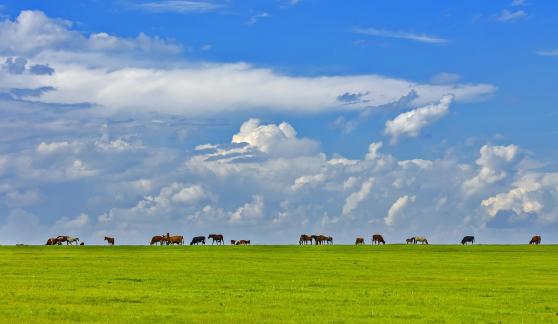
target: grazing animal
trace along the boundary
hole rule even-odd
[[[250,240],[239,240],[237,241],[236,241],[235,245],[250,245]]]
[[[157,245],[158,242],[162,246],[165,240],[165,238],[164,236],[156,235],[157,236],[153,236],[150,242],[150,245]]]
[[[406,240],[406,244],[415,244],[415,237],[410,237],[412,238],[407,238]]]
[[[78,241],[79,243],[79,238],[75,237],[68,236],[66,241],[67,245],[72,245],[74,242],[77,246],[79,244]]]
[[[475,240],[474,236],[467,236],[463,237],[463,238],[461,242],[462,245],[466,245],[469,241],[472,244],[474,244],[474,238]]]
[[[205,245],[205,236],[195,236],[197,237],[193,237],[190,243],[190,245],[199,245],[197,244],[202,243],[202,245]]]
[[[210,234],[209,236],[208,234],[208,239],[211,238],[212,240],[212,246],[216,241],[218,245],[220,244],[224,244],[224,236],[221,234]]]
[[[365,244],[365,242],[364,238],[360,237],[357,237],[355,243],[355,245],[361,245]]]
[[[167,245],[172,245],[176,244],[178,245],[182,245],[184,244],[184,240],[183,236],[179,235],[175,236],[170,236],[168,232],[167,235],[165,239]]]
[[[231,245],[235,245],[236,241],[237,240],[231,240],[230,243],[231,241]]]
[[[384,244],[385,246],[385,241],[382,235],[378,234],[374,234],[373,236],[372,234],[372,244]]]
[[[312,244],[312,240],[313,240],[312,236],[304,234],[301,234],[299,238],[299,245],[307,245],[308,243],[309,242],[311,246]]]
[[[529,243],[530,245],[532,244],[539,245],[541,242],[541,236],[537,235],[535,236],[533,236]]]
[[[86,244],[83,242],[82,242],[78,245],[83,246]]]
[[[326,240],[326,244],[333,244],[333,238],[330,236],[328,236]]]
[[[115,241],[114,237],[106,237],[105,235],[104,240],[107,241],[107,244],[112,245],[116,244],[115,243]]]
[[[57,239],[55,238],[49,238],[46,243],[46,245],[56,245],[57,243]]]
[[[428,242],[426,238],[421,236],[416,236],[418,237],[414,237],[414,244],[417,244],[417,242],[421,242],[421,244],[427,244],[428,246]]]
[[[321,245],[324,244],[324,241],[327,245],[329,237],[322,235],[312,235],[311,237],[315,240],[315,244],[317,245]],[[332,242],[332,239],[331,240]]]
[[[58,245],[62,245],[63,242],[67,242],[68,238],[68,236],[57,236],[56,239],[56,244]]]

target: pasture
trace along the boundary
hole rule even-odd
[[[297,246],[46,246],[0,247],[0,320],[14,322],[70,322],[79,321],[122,322],[164,322],[170,320],[182,322],[349,322],[375,321],[396,322],[420,321],[437,322],[558,322],[558,246],[502,246],[420,245],[350,246]]]

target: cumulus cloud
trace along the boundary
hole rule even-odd
[[[422,129],[438,120],[448,113],[449,107],[453,100],[453,96],[449,95],[444,95],[437,104],[432,104],[403,113],[399,115],[394,119],[386,121],[384,133],[391,137],[391,142],[395,144],[400,136],[417,137]]]
[[[86,213],[82,213],[80,214],[74,218],[70,218],[64,217],[59,219],[56,223],[54,227],[63,231],[79,231],[85,227],[89,224],[89,217]]]
[[[362,184],[360,190],[352,193],[347,198],[344,205],[341,213],[345,216],[349,215],[352,211],[356,209],[359,205],[368,195],[374,184],[374,179],[370,178]]]
[[[230,223],[254,223],[258,221],[263,218],[264,201],[262,195],[254,195],[251,202],[249,202],[240,207],[234,212],[230,215],[229,220]]]
[[[384,219],[385,224],[389,226],[393,226],[395,224],[396,218],[400,215],[410,202],[414,202],[416,198],[415,196],[410,196],[406,195],[398,198],[389,209],[388,213]]]
[[[480,167],[478,173],[473,177],[465,181],[462,186],[464,192],[468,195],[475,194],[488,185],[504,179],[508,174],[510,167],[517,161],[519,154],[519,147],[515,145],[501,146],[484,145],[480,150],[480,157],[476,160],[476,164]]]

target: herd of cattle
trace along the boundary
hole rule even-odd
[[[172,236],[168,233],[165,235],[156,235],[151,238],[150,245],[184,245],[184,238],[181,234]],[[333,244],[333,237],[324,235],[312,235],[302,234],[299,238],[299,245],[314,245]],[[63,242],[67,245],[84,245],[84,242],[80,242],[79,238],[70,236],[56,236],[58,237],[48,239],[46,245],[62,245]],[[223,245],[226,243],[222,234],[208,234],[207,240],[212,239],[212,244]],[[427,238],[422,236],[416,236],[406,239],[406,244],[415,244],[420,243],[429,245]],[[190,245],[206,245],[206,236],[196,236],[191,239]],[[371,236],[372,244],[386,244],[386,242],[381,234],[375,234]],[[462,246],[468,243],[474,244],[475,236],[465,236],[461,241]],[[250,240],[230,240],[231,245],[250,245]],[[531,238],[529,244],[539,245],[542,241],[541,236],[537,235]],[[104,240],[110,245],[115,245],[115,237],[104,237]],[[364,245],[366,240],[362,237],[357,237],[355,241],[355,245]]]

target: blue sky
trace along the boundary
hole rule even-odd
[[[558,230],[558,178],[554,140],[558,138],[555,83],[558,55],[556,4],[533,0],[440,2],[436,1],[181,1],[4,1],[0,7],[0,117],[0,232],[6,243],[41,243],[47,236],[70,232],[96,244],[106,235],[117,235],[122,243],[139,244],[152,235],[169,231],[190,236],[220,231],[228,237],[252,239],[256,242],[289,243],[304,232],[334,235],[341,242],[351,242],[354,237],[381,231],[394,242],[413,235],[424,235],[439,243],[453,242],[462,235],[475,234],[485,242],[517,242],[539,233],[549,240]]]

